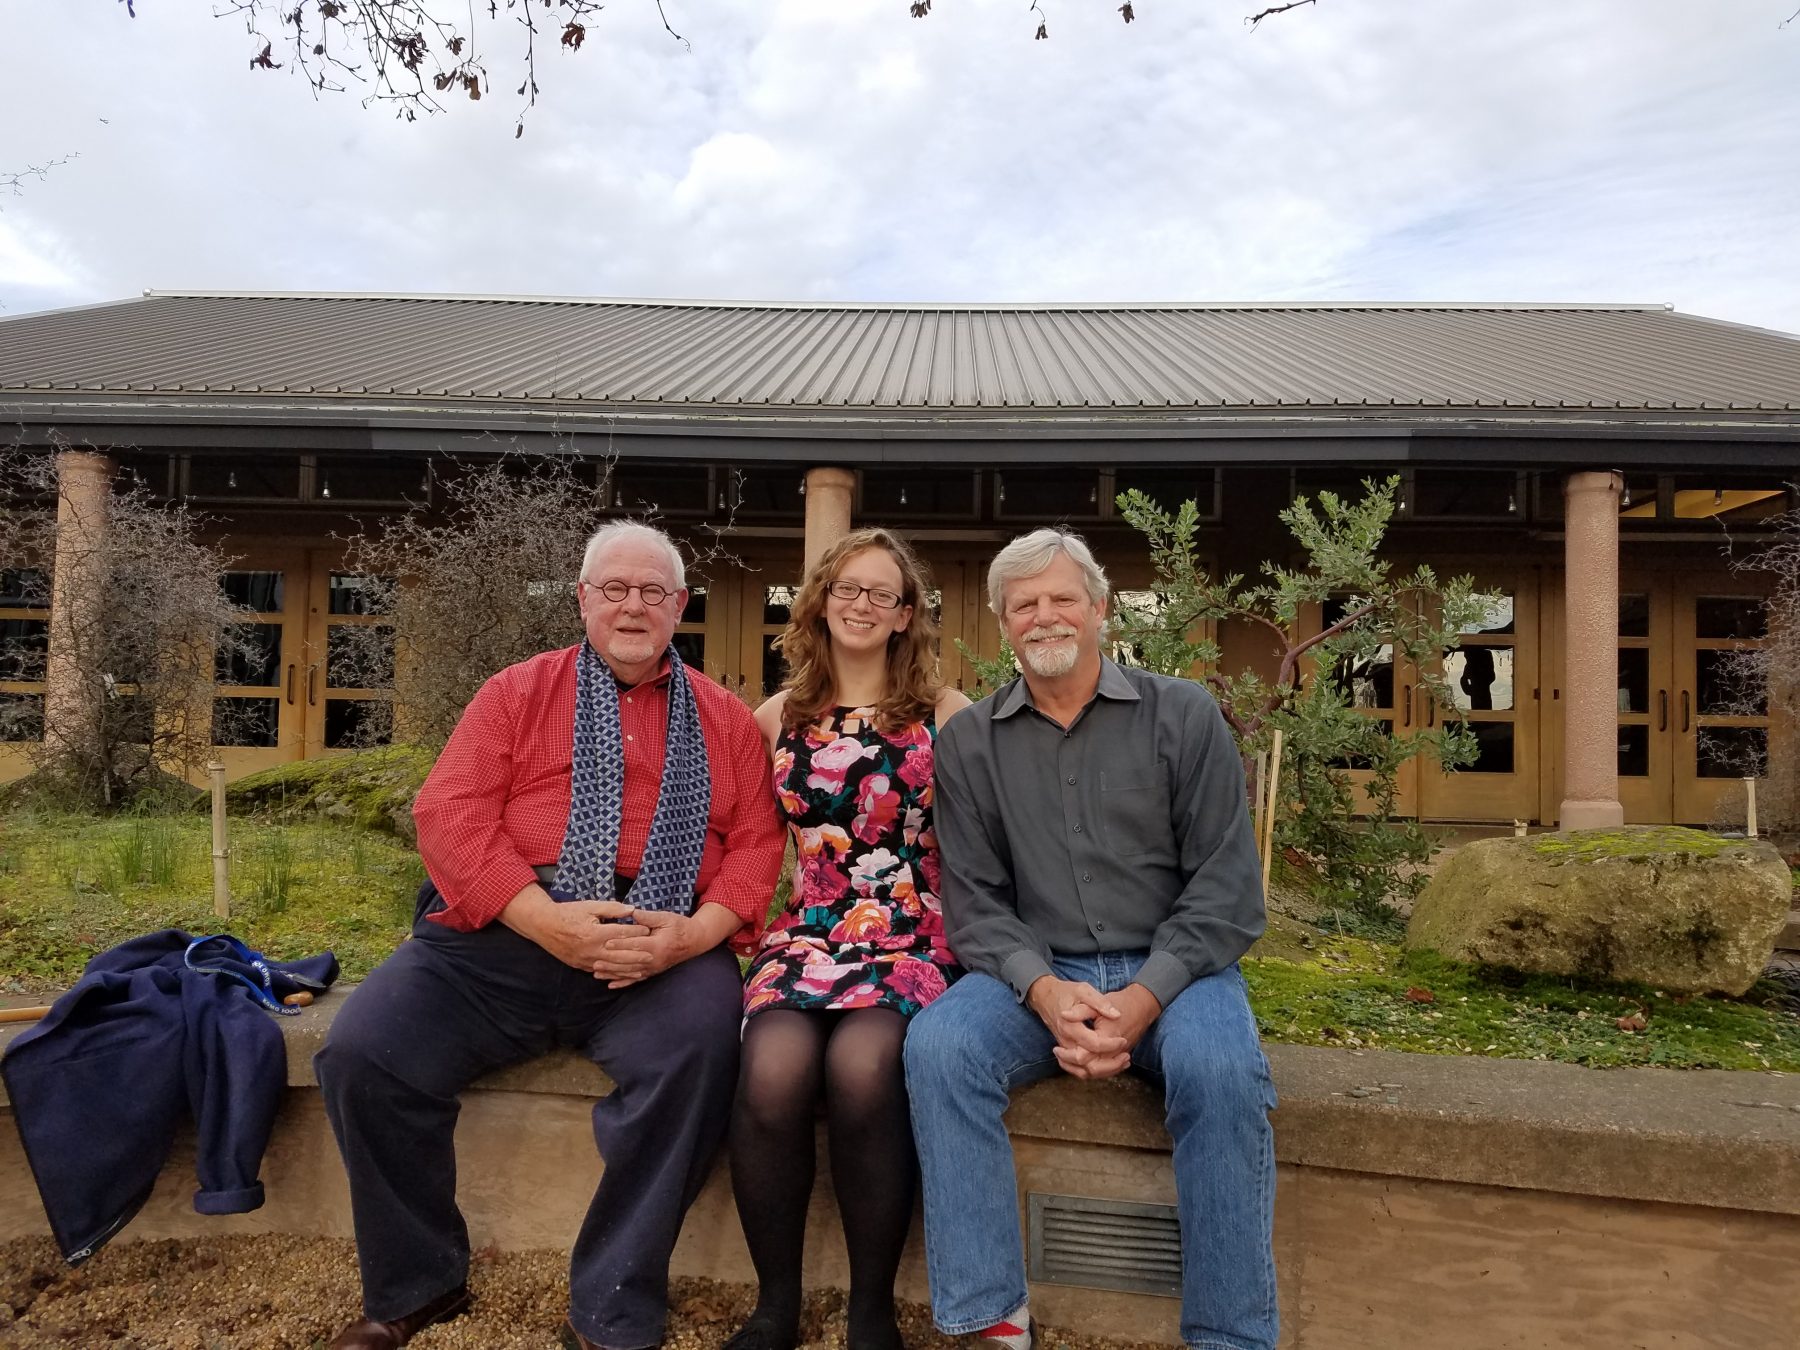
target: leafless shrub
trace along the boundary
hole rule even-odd
[[[1729,554],[1733,572],[1769,577],[1771,588],[1766,604],[1766,632],[1759,644],[1725,652],[1718,666],[1710,709],[1727,716],[1770,719],[1767,740],[1702,727],[1699,732],[1701,753],[1737,776],[1756,779],[1759,829],[1780,832],[1800,831],[1800,758],[1793,738],[1800,727],[1800,511],[1792,510],[1758,525],[1773,532],[1771,539],[1750,548],[1731,547]],[[1746,796],[1740,792],[1726,794],[1715,826],[1742,827],[1746,816]]]
[[[398,516],[359,525],[359,531],[346,539],[346,567],[365,576],[362,607],[388,624],[346,628],[337,683],[393,689],[398,712],[397,737],[417,743],[441,747],[482,681],[507,665],[579,640],[582,633],[574,589],[584,543],[606,516],[600,497],[570,459],[510,456],[440,475],[438,511],[419,505]]]
[[[246,613],[221,590],[220,574],[233,560],[200,539],[201,518],[180,504],[161,504],[129,477],[116,482],[103,523],[82,518],[80,506],[59,485],[54,454],[12,448],[0,452],[0,559],[20,580],[28,603],[42,606],[49,619],[50,578],[60,566],[67,595],[59,597],[55,652],[40,638],[11,637],[0,648],[0,666],[12,680],[45,679],[51,659],[68,678],[58,704],[9,697],[0,707],[7,739],[24,741],[40,786],[73,806],[114,810],[203,765],[216,734],[210,690],[217,665],[258,658],[250,632],[238,626]]]

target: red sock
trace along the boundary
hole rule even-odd
[[[1032,1350],[1033,1340],[1028,1299],[1001,1320],[978,1333],[979,1338],[994,1350]]]

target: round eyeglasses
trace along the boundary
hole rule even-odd
[[[879,609],[890,610],[902,604],[902,596],[888,589],[862,586],[852,581],[841,579],[827,583],[826,589],[831,596],[846,602],[853,602],[863,595],[867,595],[871,605]]]
[[[635,589],[645,605],[652,607],[658,606],[674,592],[656,583],[648,583],[641,585],[631,585],[617,579],[611,579],[601,583],[587,582],[607,600],[614,603],[623,602]]]

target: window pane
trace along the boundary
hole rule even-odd
[[[1650,730],[1647,725],[1622,726],[1618,730],[1617,771],[1621,777],[1643,777],[1648,775]]]
[[[393,711],[391,703],[384,699],[353,700],[327,698],[324,743],[329,748],[360,748],[389,744],[392,740]]]
[[[329,613],[333,615],[359,615],[376,613],[384,603],[393,583],[393,578],[340,573],[332,573],[329,582]]]
[[[335,501],[351,500],[397,502],[406,500],[425,501],[430,494],[430,482],[424,460],[326,456],[317,460],[316,489],[319,497]]]
[[[328,631],[326,683],[328,687],[383,689],[392,687],[394,672],[394,628],[387,624],[373,625],[335,625]]]
[[[1099,515],[1097,470],[1071,465],[1064,469],[1044,471],[1008,469],[997,474],[996,515],[1008,518],[1089,518]]]
[[[1514,649],[1510,647],[1473,646],[1448,652],[1444,659],[1444,670],[1453,706],[1463,710],[1511,710],[1514,706]]]
[[[736,495],[739,511],[746,515],[760,517],[803,517],[805,499],[800,490],[804,471],[791,467],[769,468],[759,467],[732,471],[731,478]]]
[[[1760,716],[1766,712],[1766,690],[1757,653],[1745,650],[1737,651],[1700,649],[1695,652],[1696,670],[1696,708],[1701,715]]]
[[[1503,518],[1518,513],[1517,478],[1512,471],[1476,470],[1458,470],[1419,468],[1414,471],[1413,496],[1410,513],[1416,518],[1448,517],[1467,518]]]
[[[1704,639],[1756,639],[1766,635],[1766,611],[1764,603],[1759,597],[1700,597],[1696,599],[1695,622],[1696,637]]]
[[[765,588],[765,599],[763,611],[763,624],[786,624],[791,616],[791,607],[797,596],[797,586],[770,586]]]
[[[621,465],[614,468],[611,476],[609,505],[620,510],[636,512],[652,509],[662,514],[705,514],[713,508],[708,496],[710,479],[705,467],[695,468]]]
[[[707,603],[707,587],[703,584],[696,584],[690,580],[688,603],[682,615],[681,622],[685,624],[702,624],[706,621]]]
[[[1510,773],[1514,771],[1514,725],[1509,722],[1474,722],[1466,725],[1473,734],[1477,744],[1477,756],[1474,763],[1462,767],[1459,771],[1470,773]]]
[[[46,570],[33,568],[0,569],[0,608],[44,609],[50,606],[50,575]]]
[[[215,679],[218,684],[233,686],[271,687],[279,683],[280,655],[282,624],[245,624],[232,626],[227,632],[226,640],[215,656]],[[239,742],[218,742],[222,744],[235,744]]]
[[[190,462],[189,491],[192,496],[208,498],[299,498],[299,461],[297,457],[261,457],[252,461],[195,456]]]
[[[1483,612],[1459,631],[1464,635],[1497,634],[1510,634],[1514,632],[1515,614],[1515,601],[1512,595],[1501,592],[1488,593],[1488,604]]]
[[[279,699],[272,698],[215,698],[213,702],[213,721],[212,742],[217,745],[247,747],[275,747],[278,743]]]
[[[0,742],[25,742],[42,741],[44,732],[43,695],[26,693],[0,693]]]
[[[911,516],[940,516],[973,517],[976,512],[976,475],[971,472],[939,472],[927,468],[898,470],[868,469],[862,472],[861,513],[872,519]]]
[[[1122,466],[1115,471],[1116,492],[1121,493],[1134,488],[1140,490],[1172,514],[1187,500],[1195,500],[1201,519],[1217,519],[1220,513],[1217,495],[1217,478],[1211,468],[1187,471],[1158,467],[1142,467]]]
[[[1767,750],[1767,730],[1759,727],[1703,727],[1698,732],[1696,750],[1696,773],[1700,778],[1732,778],[1760,776],[1766,766]]]
[[[673,636],[672,645],[685,664],[697,670],[705,671],[705,634],[701,632],[678,632]]]
[[[229,571],[221,574],[221,586],[227,600],[260,613],[277,613],[283,609],[284,573],[277,571]]]
[[[762,691],[765,696],[780,688],[786,673],[786,663],[777,648],[775,636],[771,635],[764,638],[761,676],[762,682]]]
[[[0,619],[0,680],[17,681],[38,681],[44,679],[47,661],[49,620]]]
[[[1649,625],[1650,621],[1649,598],[1646,594],[1621,594],[1619,601],[1619,615],[1618,636],[1645,638],[1650,636]]]
[[[1338,683],[1350,696],[1351,706],[1360,709],[1387,709],[1393,707],[1394,687],[1393,647],[1384,644],[1373,657],[1363,658],[1346,657],[1339,661],[1335,674]]]
[[[1649,711],[1650,692],[1649,683],[1649,651],[1643,647],[1618,650],[1618,677],[1617,708],[1619,712],[1644,713]]]

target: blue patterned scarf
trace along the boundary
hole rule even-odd
[[[610,668],[585,639],[577,659],[570,812],[553,887],[561,895],[582,899],[611,898],[620,833],[625,770],[618,686]],[[630,903],[639,908],[689,912],[692,907],[710,811],[709,761],[695,697],[679,655],[671,647],[666,654],[670,663],[667,736],[659,794],[639,872],[630,889]]]

